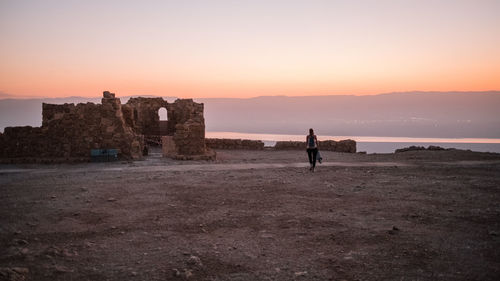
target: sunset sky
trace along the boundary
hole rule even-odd
[[[397,91],[471,91],[500,90],[500,0],[370,0],[322,1],[314,0],[190,1],[186,0],[168,1],[94,1],[52,0],[38,1],[0,0],[0,97],[10,95],[15,97],[38,96],[48,97],[79,96],[99,96],[104,89],[120,95],[152,95],[186,97],[250,97],[266,95],[282,95],[295,96],[349,94],[363,95]]]

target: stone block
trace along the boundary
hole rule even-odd
[[[103,98],[108,99],[113,99],[115,98],[115,94],[113,93],[108,92],[110,91],[104,91],[103,94]]]
[[[162,155],[165,157],[175,157],[176,153],[177,155],[177,150],[175,142],[172,136],[162,136],[161,140],[162,142]]]

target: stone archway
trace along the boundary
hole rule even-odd
[[[159,120],[162,121],[168,121],[168,117],[167,110],[165,107],[162,107],[158,109]]]
[[[159,135],[163,136],[168,135],[169,130],[168,123],[168,115],[167,110],[165,107],[161,107],[158,109],[159,125]]]
[[[128,102],[127,101],[127,106],[133,109],[134,115],[135,126],[134,127],[137,132],[145,136],[156,136],[161,135],[160,128],[160,122],[167,122],[167,118],[163,119],[163,113],[161,115],[158,113],[164,112],[166,117],[166,112],[168,108],[168,103],[162,98],[148,98],[138,97],[136,98],[130,98]]]

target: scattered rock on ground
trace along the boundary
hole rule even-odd
[[[0,268],[0,280],[13,281],[25,281],[29,272],[29,269],[24,267],[14,267],[10,268]]]
[[[203,265],[199,257],[192,255],[191,255],[188,260],[187,263],[192,266],[200,267],[204,266]]]

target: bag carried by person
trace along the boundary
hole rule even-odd
[[[319,163],[321,164],[322,162],[322,157],[319,150],[318,149],[316,157]]]

